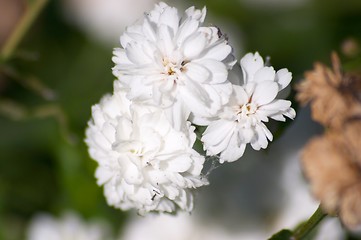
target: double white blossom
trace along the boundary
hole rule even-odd
[[[179,14],[177,9],[161,2],[150,13],[145,15],[140,23],[127,28],[120,39],[122,48],[115,49],[113,60],[115,64],[113,71],[114,75],[118,77],[120,82],[128,89],[127,98],[145,104],[155,105],[167,110],[167,115],[175,127],[180,128],[177,118],[182,117],[187,120],[189,113],[202,117],[208,117],[213,115],[227,102],[232,91],[231,83],[227,79],[228,71],[235,63],[231,48],[218,28],[214,27],[204,27],[203,23],[206,15],[206,9],[199,10],[191,7],[186,10],[183,15]]]
[[[194,128],[188,123],[184,124],[189,127],[187,132],[177,131],[171,126],[162,109],[151,106],[133,104],[125,97],[126,93],[118,87],[116,81],[114,95],[104,97],[98,105],[92,107],[93,121],[89,121],[89,127],[86,132],[86,139],[91,157],[99,163],[96,173],[99,185],[104,185],[104,191],[108,204],[124,210],[135,208],[142,214],[151,211],[160,211],[171,212],[178,208],[187,211],[191,211],[193,207],[192,189],[209,183],[200,175],[205,158],[192,149],[195,139]]]
[[[280,121],[285,121],[285,116],[292,119],[295,117],[295,111],[291,106],[291,102],[283,99],[278,99],[279,92],[285,88],[290,82],[292,77],[291,73],[286,69],[282,69],[276,72],[272,67],[265,66],[262,57],[257,53],[253,54],[249,53],[242,58],[240,62],[243,73],[243,83],[241,86],[233,85],[233,92],[229,101],[222,109],[216,118],[209,120],[209,125],[203,135],[202,138],[207,155],[213,155],[220,154],[220,162],[226,161],[231,162],[240,158],[243,154],[247,144],[251,144],[254,150],[258,150],[266,148],[268,144],[268,140],[272,142],[273,136],[264,123],[269,121],[269,118]]]

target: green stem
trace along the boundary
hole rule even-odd
[[[27,10],[18,23],[16,27],[10,36],[1,50],[0,56],[0,60],[3,62],[7,61],[11,56],[21,40],[43,8],[48,1],[49,0],[34,0],[33,3],[29,4],[29,6]]]
[[[305,239],[306,236],[320,223],[327,214],[323,212],[320,206],[319,206],[315,212],[313,214],[307,221],[306,223],[305,223],[299,228],[294,232],[292,240],[300,240]]]

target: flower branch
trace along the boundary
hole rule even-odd
[[[49,0],[34,0],[36,1],[32,1],[32,3],[28,3],[29,6],[27,10],[21,19],[1,50],[0,57],[0,61],[3,62],[7,61],[13,54],[14,51],[27,31],[45,6],[48,1]]]
[[[292,240],[300,240],[305,239],[306,235],[307,237],[309,233],[327,216],[327,214],[323,212],[320,206],[319,206],[310,218],[303,224],[298,228],[295,230],[293,235]]]

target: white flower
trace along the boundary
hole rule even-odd
[[[93,121],[89,121],[89,126],[86,132],[86,142],[89,147],[89,154],[100,164],[95,174],[99,185],[104,185],[104,191],[108,204],[124,210],[132,208],[138,209],[141,215],[149,211],[162,211],[171,212],[179,208],[186,211],[191,211],[193,206],[192,189],[209,183],[200,175],[203,167],[204,158],[192,149],[195,140],[194,127],[191,127],[189,122],[183,125],[188,126],[186,133],[177,131],[172,127],[161,109],[149,106],[131,104],[125,96],[125,92],[118,88],[116,81],[115,86],[115,95],[104,97],[98,105],[93,106]]]
[[[232,91],[231,83],[227,79],[228,71],[235,63],[231,48],[228,44],[226,39],[216,27],[202,27],[206,14],[206,9],[198,10],[193,7],[188,8],[181,17],[176,9],[161,2],[148,14],[144,16],[141,23],[128,27],[120,39],[122,48],[115,49],[113,60],[115,64],[113,71],[114,75],[118,77],[120,82],[128,89],[127,97],[132,100],[161,107],[167,109],[168,119],[176,119],[180,116],[187,120],[190,112],[197,116],[207,117],[212,116],[227,102]]]
[[[278,93],[290,83],[292,76],[290,72],[286,69],[282,69],[276,72],[273,68],[265,66],[262,57],[257,53],[253,54],[249,53],[242,58],[240,62],[243,73],[243,86],[233,85],[233,93],[230,100],[222,109],[216,119],[209,119],[209,125],[203,135],[202,138],[207,155],[215,155],[220,153],[220,162],[226,161],[231,162],[240,158],[243,154],[247,144],[250,143],[253,149],[257,150],[266,148],[268,144],[268,140],[272,141],[273,137],[264,122],[268,122],[269,118],[280,121],[285,121],[284,115],[292,119],[295,117],[295,111],[291,106],[291,102],[286,100],[277,99]]]
[[[135,240],[197,240],[235,240],[244,239],[248,240],[265,239],[264,234],[255,233],[247,234],[243,232],[234,232],[210,221],[206,219],[201,219],[193,214],[191,215],[184,213],[175,215],[163,214],[150,214],[143,218],[136,218],[127,223],[123,233],[118,239]]]
[[[30,223],[27,232],[27,239],[30,240],[104,240],[108,239],[108,227],[104,223],[98,222],[93,221],[89,223],[85,223],[79,216],[74,213],[65,213],[59,220],[47,214],[39,214],[34,217]]]
[[[120,33],[124,30],[126,26],[133,23],[137,19],[139,15],[151,9],[156,0],[105,0],[61,0],[64,6],[64,11],[65,17],[69,19],[69,23],[75,24],[91,36],[108,44],[114,44]]]

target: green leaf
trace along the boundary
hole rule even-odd
[[[275,234],[270,238],[268,239],[271,240],[291,240],[291,238],[293,235],[292,231],[291,231],[287,229],[284,229],[279,232]]]

